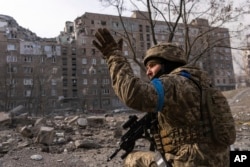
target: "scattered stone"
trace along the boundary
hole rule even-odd
[[[96,127],[103,126],[105,123],[105,117],[103,116],[91,116],[87,118],[88,125],[92,127]]]
[[[77,121],[77,123],[80,127],[85,128],[87,127],[88,123],[87,119],[85,118],[78,118]]]
[[[10,113],[0,112],[0,125],[3,126],[11,124],[11,118],[9,114]]]
[[[37,154],[36,155],[32,155],[30,158],[33,160],[39,161],[43,159],[43,157],[41,155]]]
[[[26,126],[25,126],[21,128],[20,132],[24,137],[31,138],[33,137],[33,133],[31,129]]]
[[[75,143],[76,148],[80,148],[93,149],[101,148],[101,145],[98,144],[93,142],[94,141],[84,140],[76,140]]]
[[[36,140],[37,143],[43,143],[41,144],[51,145],[54,139],[54,135],[55,131],[54,133],[54,128],[50,127],[41,127],[37,137]]]
[[[80,116],[76,116],[74,117],[68,121],[68,125],[70,125],[76,121],[79,117]]]

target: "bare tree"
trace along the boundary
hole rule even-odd
[[[243,19],[249,14],[250,4],[249,0],[241,0],[236,2],[231,0],[172,0],[168,1],[160,0],[150,0],[126,1],[127,3],[123,0],[99,0],[106,8],[111,6],[116,8],[125,32],[123,37],[127,40],[134,54],[134,60],[137,61],[136,57],[136,53],[132,40],[132,35],[129,35],[129,31],[124,24],[123,13],[134,10],[143,11],[147,11],[147,13],[141,11],[141,14],[148,22],[151,28],[151,31],[153,44],[157,44],[159,42],[174,42],[175,36],[181,33],[185,40],[180,42],[185,51],[190,63],[196,64],[201,57],[207,57],[213,48],[227,48],[239,50],[247,49],[246,44],[240,45],[224,41],[230,41],[240,40],[241,36],[244,35],[249,26],[249,25],[241,21]],[[168,37],[165,41],[157,41],[156,34],[159,21],[164,21],[166,28],[165,30]],[[219,35],[217,34],[230,34],[228,35]]]

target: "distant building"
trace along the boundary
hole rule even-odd
[[[123,52],[131,64],[135,75],[147,81],[145,70],[135,63],[133,55],[135,55],[138,62],[141,63],[147,49],[153,45],[153,41],[150,26],[147,19],[148,12],[134,11],[131,17],[123,17],[123,25],[122,24],[118,16],[93,13],[86,13],[72,21],[66,21],[64,29],[56,39],[41,39],[28,30],[20,27],[13,18],[4,15],[0,15],[0,49],[1,59],[0,68],[2,72],[0,75],[0,109],[7,110],[19,105],[23,105],[33,112],[45,112],[50,113],[54,111],[70,109],[77,109],[87,111],[96,111],[109,110],[124,107],[124,105],[114,93],[111,83],[108,68],[100,53],[92,44],[96,30],[101,27],[105,27],[109,29],[116,39],[124,37],[124,33],[123,26],[127,29],[128,33],[132,41],[124,40]],[[205,43],[213,48],[207,53],[205,57],[198,60],[198,65],[209,73],[212,79],[212,84],[222,90],[229,90],[235,88],[235,83],[230,45],[230,41],[228,29],[224,28],[215,28],[210,35],[214,39],[219,36],[225,38],[221,42],[225,47],[214,47],[211,41]],[[202,31],[214,29],[208,25],[208,21],[204,19],[196,19],[190,25],[190,33],[194,36]],[[164,42],[168,39],[169,32],[164,21],[156,21],[155,28],[156,38],[158,42]],[[183,36],[184,28],[182,24],[179,24],[173,41],[183,45],[184,40]],[[199,52],[201,46],[195,46],[193,50]],[[131,49],[129,43],[131,43],[135,53]],[[192,60],[194,52],[189,55]]]

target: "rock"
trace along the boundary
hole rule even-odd
[[[24,137],[31,138],[33,137],[33,133],[31,129],[26,126],[25,126],[21,128],[20,132]]]
[[[86,118],[78,118],[77,120],[77,124],[81,127],[86,128],[86,127],[88,124],[88,122]]]
[[[11,116],[12,117],[13,117],[17,116],[21,114],[24,108],[24,106],[22,105],[20,105],[16,107],[9,111],[9,112]]]
[[[54,128],[50,127],[41,127],[37,137],[36,140],[37,143],[43,143],[41,144],[51,145],[53,143],[54,137],[55,131],[54,133]]]
[[[7,125],[11,124],[11,118],[9,114],[10,113],[0,112],[0,123],[1,127]]]
[[[70,125],[76,121],[79,117],[80,116],[76,116],[72,118],[73,119],[68,120],[68,125]]]
[[[76,140],[75,143],[76,148],[80,148],[93,149],[100,148],[102,147],[98,144],[93,142],[94,141],[84,140]]]
[[[103,126],[105,123],[105,117],[101,116],[91,116],[87,118],[88,125],[91,127],[96,127]]]
[[[35,155],[32,155],[30,158],[33,160],[39,161],[43,159],[44,158],[40,155],[39,154]]]

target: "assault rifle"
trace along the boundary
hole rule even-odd
[[[143,138],[147,139],[150,143],[150,150],[154,152],[155,148],[154,140],[150,134],[152,131],[156,130],[157,122],[156,113],[146,113],[142,118],[138,120],[138,117],[135,115],[130,115],[128,121],[126,122],[122,125],[123,129],[128,129],[128,131],[121,137],[119,145],[119,148],[116,149],[112,155],[108,157],[107,161],[109,161],[113,159],[117,154],[119,151],[123,150],[126,152],[120,157],[123,159],[131,152],[133,151],[135,144],[136,140]]]

